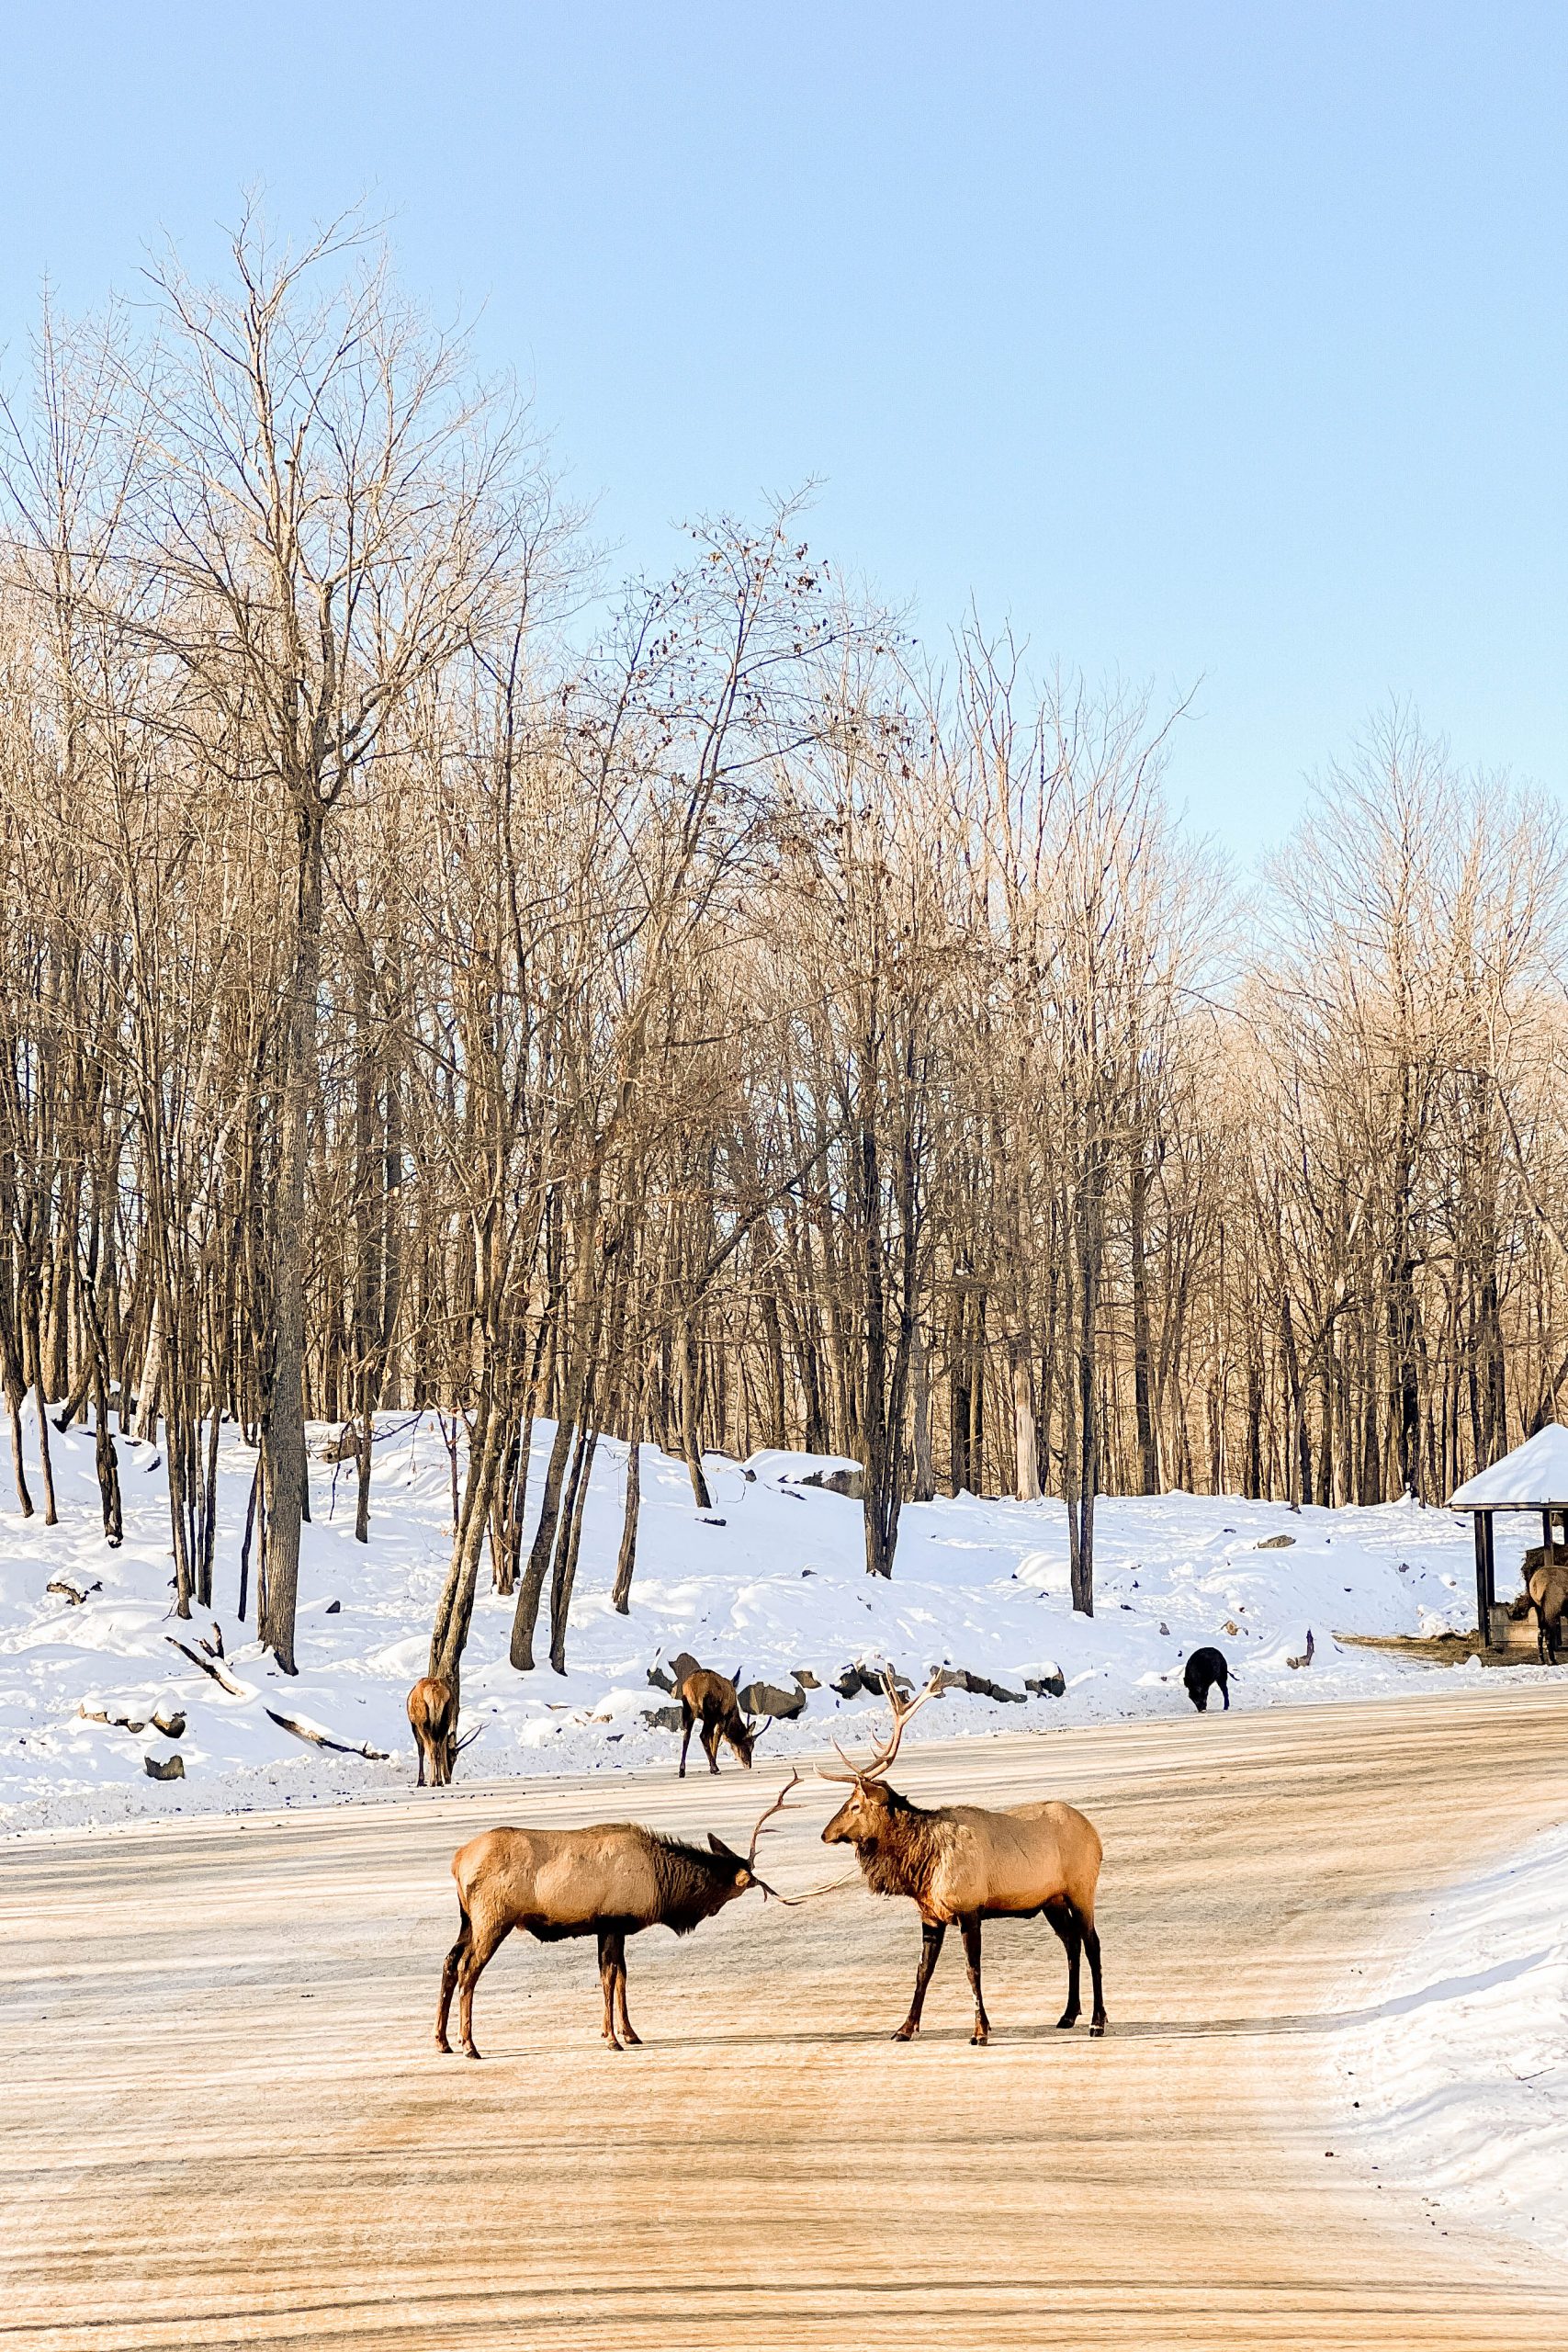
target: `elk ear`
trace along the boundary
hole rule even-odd
[[[710,1833],[709,1841],[710,1849],[716,1857],[728,1860],[743,1864],[743,1859],[716,1835]]]

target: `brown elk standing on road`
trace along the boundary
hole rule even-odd
[[[1100,1839],[1087,1817],[1065,1804],[1043,1800],[998,1811],[965,1805],[921,1808],[896,1792],[881,1778],[896,1758],[905,1726],[918,1708],[939,1691],[935,1679],[918,1698],[903,1702],[889,1671],[884,1680],[894,1719],[892,1734],[863,1770],[838,1750],[848,1770],[821,1777],[852,1782],[854,1791],[822,1832],[823,1843],[852,1843],[871,1891],[914,1899],[922,1919],[922,1947],[909,2013],[894,2039],[908,2041],[919,2031],[926,1991],[950,1923],[960,1924],[976,2005],[976,2045],[990,2038],[981,1984],[981,1923],[986,1917],[1044,1916],[1066,1949],[1069,1996],[1058,2026],[1070,2029],[1080,2016],[1080,1956],[1087,1949],[1093,1984],[1092,2035],[1106,2031],[1099,1938],[1094,1926],[1094,1903],[1101,1856]]]
[[[575,1830],[493,1829],[466,1843],[451,1863],[462,1915],[460,1931],[444,1964],[435,2030],[436,2048],[449,2052],[446,2027],[454,1988],[459,1993],[459,2042],[468,2057],[479,2057],[472,2038],[472,2001],[478,1977],[507,1935],[519,1927],[543,1942],[596,1934],[604,2000],[604,2040],[619,2052],[614,2012],[618,2002],[621,2033],[626,2044],[639,2043],[627,2015],[625,1939],[652,1926],[665,1926],[683,1936],[753,1886],[773,1893],[754,1870],[758,1841],[770,1817],[780,1810],[800,1776],[796,1772],[759,1818],[744,1859],[712,1835],[706,1849],[630,1824],[605,1824]]]
[[[761,1730],[742,1716],[735,1679],[705,1668],[688,1674],[676,1688],[674,1694],[682,1710],[683,1730],[678,1778],[684,1778],[689,1744],[694,1726],[700,1724],[700,1740],[713,1774],[718,1774],[717,1749],[721,1738],[727,1741],[745,1769],[752,1769],[753,1749]]]

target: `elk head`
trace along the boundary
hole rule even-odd
[[[752,1770],[754,1748],[771,1719],[766,1718],[760,1724],[750,1716],[744,1716],[737,1710],[724,1725],[724,1735],[733,1751],[746,1769]]]
[[[893,1716],[892,1731],[863,1767],[856,1766],[836,1741],[832,1743],[845,1769],[842,1772],[818,1768],[818,1776],[832,1782],[849,1782],[852,1792],[821,1832],[822,1842],[874,1848],[881,1839],[898,1800],[884,1777],[897,1758],[906,1724],[921,1705],[940,1693],[940,1681],[935,1669],[926,1689],[907,1702],[900,1698],[891,1668],[884,1668],[884,1687]]]

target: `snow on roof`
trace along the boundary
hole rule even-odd
[[[1452,1507],[1461,1509],[1522,1508],[1568,1505],[1568,1428],[1551,1422],[1486,1470],[1461,1485],[1451,1497]]]

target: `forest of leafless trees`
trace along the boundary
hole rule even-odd
[[[901,1503],[954,1488],[1066,1498],[1077,1605],[1091,1608],[1095,1494],[1184,1487],[1323,1502],[1433,1498],[1554,1411],[1568,1372],[1564,844],[1555,811],[1500,779],[1463,775],[1394,707],[1318,784],[1307,822],[1249,890],[1182,830],[1162,782],[1176,711],[1043,671],[1006,636],[970,627],[937,660],[843,588],[791,508],[694,528],[677,572],[612,594],[519,403],[413,311],[354,229],[287,252],[247,220],[216,287],[155,266],[134,304],[83,325],[47,316],[6,399],[0,469],[0,1361],[19,1506],[51,1513],[50,1420],[96,1429],[106,1532],[118,1532],[117,1434],[156,1435],[168,1467],[178,1608],[210,1601],[219,1567],[282,1666],[291,1668],[309,1421],[331,1425],[375,1526],[375,1418],[425,1408],[452,1431],[456,1533],[431,1663],[455,1679],[480,1576],[515,1598],[513,1664],[563,1663],[589,1471],[602,1435],[630,1442],[617,1603],[635,1579],[639,1443],[682,1455],[705,1508],[704,1454],[802,1446],[863,1464],[867,1568],[892,1573]],[[256,1452],[243,1558],[216,1561],[215,1463],[223,1417]],[[535,1421],[553,1426],[547,1465],[527,1476]]]

